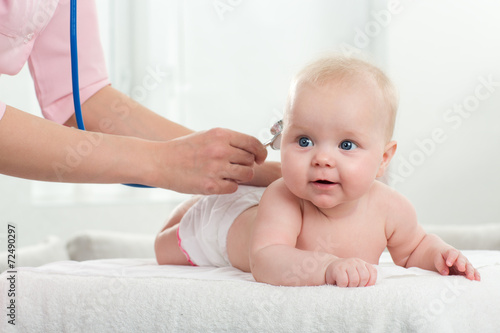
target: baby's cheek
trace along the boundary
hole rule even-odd
[[[343,172],[340,172],[341,177],[341,181],[344,186],[345,190],[351,193],[355,196],[365,193],[371,186],[375,178],[375,175],[367,169],[365,164],[364,168],[362,165],[351,165],[344,168]]]
[[[303,178],[307,171],[304,165],[304,160],[299,158],[295,158],[287,153],[282,159],[282,174],[285,182],[292,182],[296,181],[298,177]]]
[[[301,181],[303,177],[299,172],[295,172],[298,170],[289,170],[287,171],[283,169],[282,172],[282,176],[288,188],[289,188],[293,193],[295,188],[296,189],[300,187]]]

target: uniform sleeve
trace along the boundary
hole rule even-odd
[[[52,19],[36,40],[29,61],[29,68],[34,81],[37,97],[44,117],[61,124],[67,121],[74,112],[72,90],[69,25],[70,21],[70,1],[60,1]],[[77,21],[78,27],[78,51],[80,94],[82,104],[99,90],[109,84],[109,80],[99,34],[95,0],[78,1]]]
[[[5,112],[6,108],[6,104],[0,101],[0,120],[1,120]]]

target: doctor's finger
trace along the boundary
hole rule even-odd
[[[219,174],[221,179],[227,180],[231,180],[237,183],[241,183],[248,182],[253,179],[254,173],[253,168],[249,166],[245,166],[237,164],[228,164],[224,170]]]
[[[216,194],[227,194],[236,192],[238,188],[238,184],[236,181],[229,179],[220,179],[218,182],[218,190]]]
[[[231,152],[230,150],[228,159],[231,164],[234,164],[246,166],[253,167],[255,162],[255,156],[252,154],[246,151],[237,148],[231,147]]]
[[[230,145],[234,147],[250,153],[255,156],[255,161],[258,165],[264,162],[267,156],[267,151],[264,145],[254,137],[244,134],[236,132],[232,132],[232,135],[230,139]]]

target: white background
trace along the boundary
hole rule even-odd
[[[290,79],[306,63],[327,52],[345,52],[366,58],[384,69],[394,81],[400,92],[400,106],[395,135],[399,148],[388,175],[389,182],[414,202],[421,224],[463,224],[500,223],[500,211],[497,190],[500,186],[500,135],[497,129],[500,118],[500,37],[500,2],[484,0],[476,1],[426,0],[422,1],[244,0],[97,0],[102,34],[111,79],[114,86],[136,98],[153,110],[196,130],[220,127],[235,129],[266,140],[269,126],[282,114]],[[52,234],[65,239],[83,228],[155,233],[174,205],[187,196],[163,190],[137,190],[118,185],[83,185],[42,183],[0,176],[0,226],[10,221],[18,225],[19,244],[25,245],[37,242]],[[12,106],[40,115],[29,74],[25,69],[15,77],[0,76],[0,98]],[[166,73],[156,89],[144,91],[142,82],[152,69]],[[279,154],[272,152],[269,159],[278,160]]]

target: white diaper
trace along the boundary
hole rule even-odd
[[[189,209],[180,221],[178,232],[177,234],[180,248],[185,253],[187,258],[193,265],[202,266],[213,266],[218,267],[231,266],[228,257],[226,245],[228,232],[235,219],[244,211],[249,208],[258,204],[265,188],[261,187],[245,186],[240,185],[235,193],[229,194],[204,196]]]

